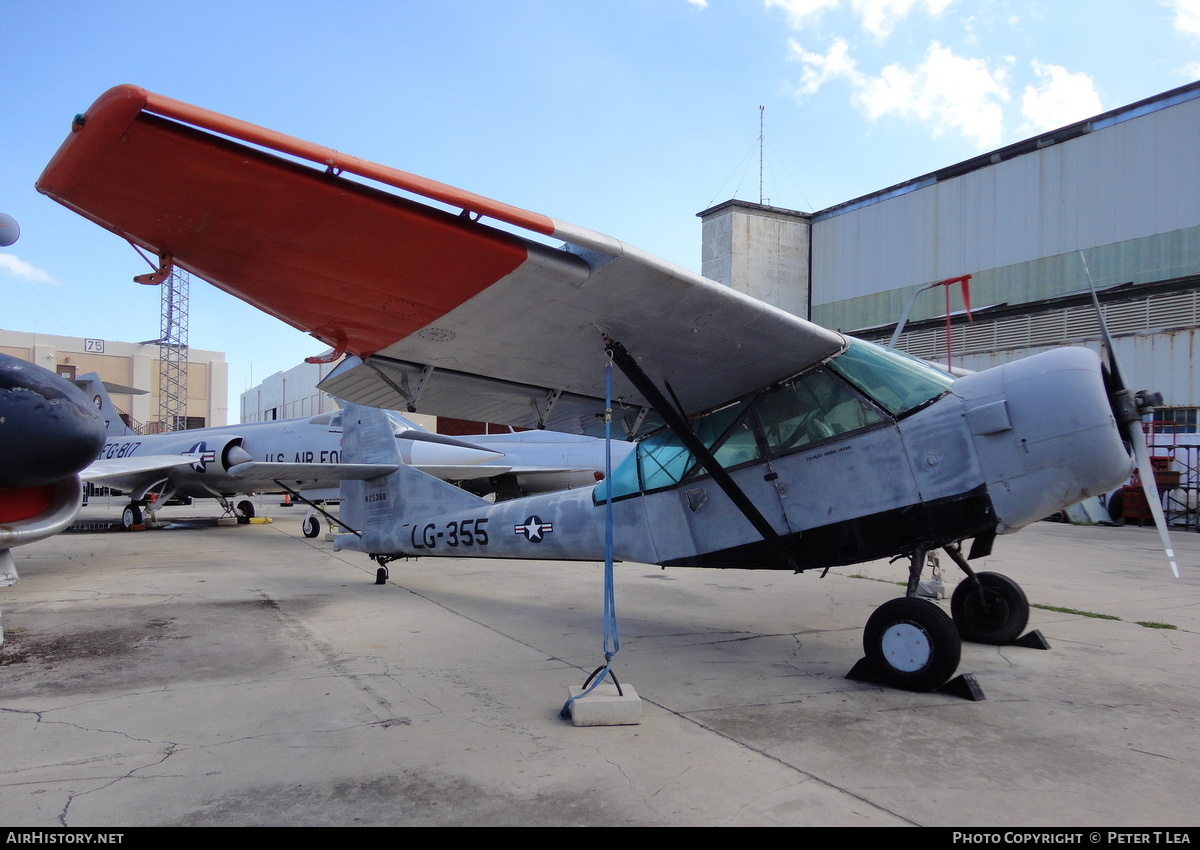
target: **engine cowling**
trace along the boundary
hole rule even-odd
[[[242,446],[243,436],[235,434],[206,434],[172,450],[196,458],[190,467],[183,467],[168,476],[180,494],[201,497],[213,495],[213,490],[222,492],[241,483],[227,473],[234,466],[254,459]],[[186,432],[181,432],[180,436],[186,436]]]

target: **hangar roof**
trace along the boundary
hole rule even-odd
[[[1185,102],[1200,98],[1200,80],[1101,114],[995,150],[938,170],[833,206],[811,214],[814,223],[981,169],[1108,127]]]

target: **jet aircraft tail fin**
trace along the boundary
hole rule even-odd
[[[120,411],[116,408],[109,395],[106,386],[97,373],[91,372],[73,381],[99,409],[101,418],[104,422],[107,437],[119,437],[138,433],[128,426]],[[144,391],[121,387],[132,392],[143,393]]]
[[[398,464],[396,471],[365,481],[342,481],[340,517],[348,528],[357,530],[358,535],[344,535],[335,541],[335,549],[351,549],[370,553],[408,551],[411,525],[428,517],[458,510],[478,511],[480,507],[491,507],[489,502],[403,463],[390,418],[385,410],[345,403],[343,410],[342,463]]]

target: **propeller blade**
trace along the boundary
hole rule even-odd
[[[1166,522],[1161,506],[1160,497],[1154,476],[1147,443],[1140,427],[1132,428],[1136,435],[1132,442],[1135,454],[1135,460],[1147,502],[1160,537],[1166,555],[1175,578],[1179,578],[1178,566],[1170,540]]]
[[[1126,387],[1120,371],[1114,347],[1084,253],[1080,250],[1079,254],[1083,264],[1097,315],[1107,361],[1106,365],[1111,383],[1111,393],[1114,412],[1119,429],[1134,451],[1134,459],[1145,497],[1174,577],[1179,579],[1179,572],[1151,463],[1148,446],[1141,425],[1141,420],[1136,401]]]

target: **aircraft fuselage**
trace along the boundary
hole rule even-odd
[[[425,556],[597,559],[604,557],[605,499],[611,485],[615,558],[674,566],[803,569],[850,564],[1015,529],[1118,484],[1129,476],[1130,460],[1116,428],[1096,355],[1084,349],[1062,349],[923,389],[924,400],[863,380],[853,369],[831,366],[763,391],[692,423],[732,479],[766,518],[793,558],[786,563],[688,452],[670,438],[649,439],[601,486],[496,503],[445,500],[447,493],[424,489],[414,470],[402,470],[387,479],[343,485],[363,489],[342,507],[349,526],[364,528],[362,537],[340,537],[337,546],[373,553]],[[801,411],[800,399],[823,412],[815,418]],[[867,389],[861,393],[847,375]]]

